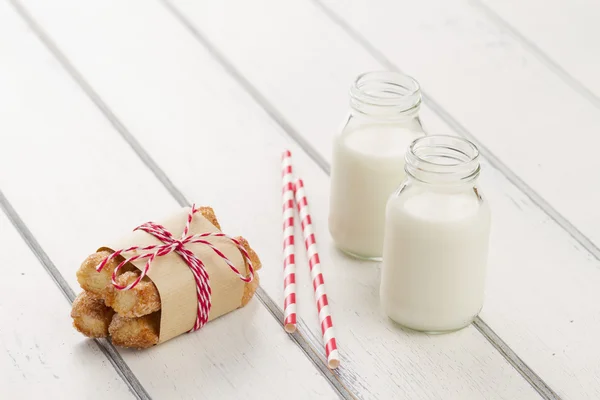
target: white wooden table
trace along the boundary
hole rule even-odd
[[[0,383],[2,399],[281,399],[599,399],[600,392],[600,236],[598,135],[600,131],[600,5],[597,1],[489,0],[255,0],[251,1],[137,0],[6,0],[0,2],[0,274]],[[379,264],[351,261],[333,248],[327,229],[331,135],[338,129],[347,109],[347,87],[358,73],[382,68],[405,71],[420,80],[426,97],[422,115],[427,131],[462,135],[478,143],[485,157],[482,184],[493,208],[493,229],[486,303],[479,320],[460,332],[438,336],[410,333],[389,322],[378,307]],[[86,340],[71,327],[70,303],[79,290],[74,274],[80,263],[100,243],[156,215],[165,214],[192,201],[214,207],[225,231],[247,236],[263,260],[260,292],[247,307],[211,323],[195,334],[186,335],[146,351],[116,350],[109,342]],[[299,333],[289,336],[281,329],[282,283],[279,155],[284,148],[292,149],[296,170],[305,179],[314,217],[343,364],[333,373],[325,364],[306,260],[299,251]]]

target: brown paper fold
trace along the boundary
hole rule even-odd
[[[178,254],[172,253],[165,256],[157,257],[152,263],[147,275],[157,287],[161,301],[161,315],[159,344],[190,330],[193,326],[196,319],[198,303],[194,278],[188,266]],[[212,304],[209,314],[209,321],[240,307],[245,284],[209,246],[201,244],[189,244],[185,247],[192,251],[204,264],[208,273],[212,291],[211,300]],[[153,236],[139,229],[101,249],[114,252],[114,249],[122,249],[134,246],[145,246],[163,243]],[[227,256],[243,275],[247,273],[244,260],[236,245],[228,238],[205,238]],[[163,226],[176,238],[180,238],[186,223],[190,208],[185,207],[165,220],[157,222]],[[190,228],[190,234],[221,232],[199,213],[195,213]],[[132,263],[136,268],[143,270],[146,260],[139,260]]]

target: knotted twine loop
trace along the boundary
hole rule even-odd
[[[133,230],[142,230],[152,235],[165,244],[160,245],[136,246],[117,250],[102,260],[96,269],[99,273],[107,263],[125,253],[137,253],[118,264],[112,274],[112,285],[118,290],[129,290],[135,287],[147,274],[154,259],[174,252],[181,256],[189,267],[194,277],[198,302],[197,317],[194,325],[190,332],[198,330],[208,321],[208,317],[211,306],[211,288],[209,282],[209,277],[203,262],[193,254],[193,252],[186,248],[186,244],[195,243],[205,244],[210,247],[230,268],[243,282],[252,282],[254,275],[254,270],[248,252],[238,240],[221,232],[213,233],[208,232],[200,234],[188,235],[190,227],[194,214],[200,210],[193,204],[181,237],[177,239],[165,228],[161,225],[153,222],[146,222]],[[209,237],[224,237],[232,241],[241,252],[248,267],[248,276],[244,276],[222,252],[205,239]],[[120,270],[125,264],[141,259],[147,259],[145,266],[140,275],[131,283],[125,286],[119,285],[116,280]]]

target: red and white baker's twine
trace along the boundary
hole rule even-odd
[[[135,287],[147,274],[154,259],[174,252],[183,258],[193,274],[196,285],[198,304],[197,318],[193,327],[190,331],[195,331],[199,329],[208,321],[208,317],[211,306],[211,291],[208,274],[202,261],[184,246],[193,243],[199,243],[209,246],[244,282],[251,282],[254,275],[254,270],[248,253],[242,244],[236,239],[220,232],[188,235],[191,222],[195,213],[199,211],[193,204],[180,239],[175,239],[172,234],[161,225],[152,222],[148,222],[139,226],[134,230],[142,230],[154,236],[165,244],[160,245],[136,246],[117,250],[102,261],[96,268],[99,273],[108,262],[124,254],[133,252],[137,254],[122,261],[115,269],[112,274],[112,284],[118,290],[129,290]],[[239,271],[225,255],[211,243],[205,239],[209,237],[224,237],[232,241],[241,252],[248,267],[248,276],[242,275]],[[141,259],[148,259],[140,275],[131,283],[125,286],[119,285],[116,280],[121,268],[126,264]]]
[[[282,191],[283,233],[283,256],[284,278],[284,329],[289,333],[293,333],[296,329],[296,287],[295,276],[296,272],[295,259],[294,226],[294,187],[291,154],[289,151],[285,151],[282,156],[282,180],[283,184]]]
[[[286,193],[288,189],[293,190],[302,230],[308,259],[319,318],[328,366],[333,369],[337,368],[340,363],[339,353],[329,305],[317,247],[303,181],[299,179],[293,181],[291,163],[291,155],[289,151],[285,151],[283,155],[283,175],[284,183],[283,194],[284,204],[283,208],[284,216],[284,287],[285,297],[290,293],[294,293],[294,301],[293,308],[295,324],[295,268],[293,255],[292,262],[294,277],[293,291],[285,289],[288,285],[288,275],[285,271],[287,254],[293,254],[294,235],[293,230],[293,213],[286,214],[287,205],[295,203],[286,202]],[[289,305],[286,297],[286,301],[284,305],[284,314],[287,318]],[[290,184],[286,186],[286,175],[289,175]],[[291,246],[291,250],[287,250]]]

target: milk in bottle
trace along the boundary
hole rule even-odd
[[[382,307],[389,317],[402,325],[415,330],[431,332],[452,331],[466,326],[477,316],[483,304],[490,224],[490,209],[477,184],[477,179],[480,171],[477,147],[466,140],[448,136],[429,136],[413,142],[406,155],[407,179],[388,201],[387,208],[380,296]]]
[[[404,156],[407,148],[412,141],[424,135],[418,116],[421,100],[419,85],[415,80],[403,74],[392,72],[373,72],[360,75],[350,89],[350,115],[344,128],[334,139],[332,168],[331,173],[331,188],[329,228],[336,246],[347,253],[360,258],[377,259],[382,256],[384,229],[385,209],[388,198],[404,179]]]

